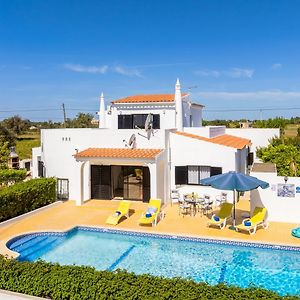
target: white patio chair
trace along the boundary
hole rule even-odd
[[[180,201],[179,202],[180,198],[180,195],[178,191],[179,190],[174,189],[172,191],[171,189],[171,194],[170,196],[171,200],[171,204],[175,203],[179,203]]]
[[[221,192],[221,194],[216,196],[215,199],[215,206],[219,206],[223,203],[227,201],[227,193],[223,192]]]

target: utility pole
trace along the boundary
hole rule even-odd
[[[64,121],[64,127],[66,127],[66,112],[64,103],[63,102],[62,106]]]
[[[262,109],[259,110],[260,114],[260,121],[262,121]]]

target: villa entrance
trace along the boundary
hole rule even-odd
[[[150,173],[148,167],[138,166],[120,166],[116,165],[110,166],[91,165],[91,199],[121,199],[134,200],[148,202],[150,198]]]

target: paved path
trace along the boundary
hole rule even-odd
[[[10,292],[11,291],[0,290],[0,299],[3,300],[41,300],[45,298],[40,298],[31,296],[18,293]]]

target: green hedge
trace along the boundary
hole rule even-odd
[[[28,172],[24,169],[15,170],[13,169],[3,169],[5,170],[0,170],[0,185],[7,185],[10,183],[14,183],[22,181],[26,178],[26,173]]]
[[[250,288],[244,289],[236,287],[229,287],[223,284],[213,286],[203,283],[195,283],[195,281],[176,278],[170,279],[145,275],[137,275],[123,271],[110,272],[108,271],[97,271],[90,267],[66,266],[61,266],[57,264],[52,264],[40,261],[32,263],[6,259],[0,256],[0,289],[4,289],[36,296],[62,300],[65,299],[76,299],[80,300],[89,299],[167,299],[232,299],[250,300],[267,299],[300,299],[292,296],[281,297],[275,293],[267,290],[255,288]]]
[[[28,212],[54,202],[56,199],[56,180],[53,178],[41,178],[37,179],[34,179],[24,182],[17,183],[11,186],[6,187],[0,190],[0,222],[17,216]]]

